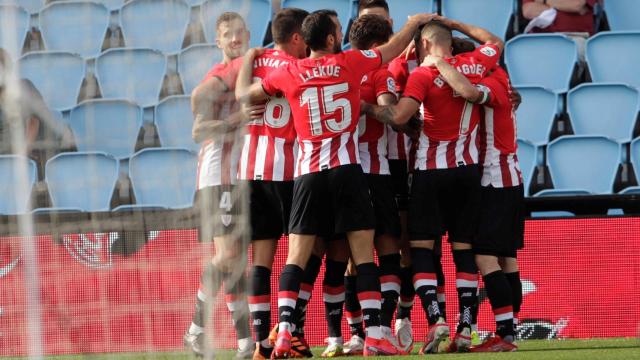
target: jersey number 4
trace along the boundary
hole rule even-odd
[[[344,98],[334,98],[339,95],[348,93],[349,89],[348,83],[342,83],[338,84],[321,87],[312,87],[304,90],[300,98],[300,104],[302,107],[307,106],[309,114],[311,133],[315,137],[323,134],[323,127],[321,122],[322,118],[319,99],[322,98],[322,113],[329,116],[334,115],[338,109],[342,109],[342,119],[337,119],[337,117],[331,117],[326,120],[325,124],[327,129],[333,132],[340,133],[350,126],[351,122],[351,105],[348,99]]]

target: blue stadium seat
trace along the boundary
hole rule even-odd
[[[394,32],[398,32],[406,22],[408,16],[415,15],[416,13],[427,12],[434,12],[436,0],[403,0],[401,1],[389,1],[390,15],[394,21],[393,26]],[[345,25],[343,23],[343,30],[346,31]],[[344,35],[348,37],[348,34]]]
[[[108,98],[128,99],[143,107],[153,106],[157,103],[166,70],[166,57],[158,51],[147,49],[109,49],[96,59],[96,75],[103,97]]]
[[[109,23],[110,12],[104,5],[95,3],[78,1],[70,2],[53,2],[41,10],[39,18],[45,48],[50,51],[65,51],[79,54],[85,57],[95,57],[100,54],[102,45]]]
[[[192,138],[192,131],[193,117],[191,109],[190,96],[184,95],[182,96],[172,96],[165,99],[156,106],[155,113],[155,123],[157,128],[159,140],[163,147],[168,147],[185,148],[192,151],[198,151],[199,145]]]
[[[201,19],[204,26],[205,39],[210,43],[215,43],[216,33],[215,23],[218,16],[224,12],[229,11],[237,12],[242,15],[251,33],[250,46],[253,47],[262,46],[266,35],[269,22],[271,20],[272,6],[270,0],[206,0],[201,7]]]
[[[521,35],[507,41],[505,52],[505,61],[514,87],[529,86],[541,86],[558,93],[568,92],[569,85],[578,56],[576,43],[566,36],[561,34],[534,34],[532,35]]]
[[[17,60],[21,55],[24,42],[29,29],[29,25],[30,15],[25,9],[17,6],[7,5],[2,5],[0,8],[0,31],[0,47],[7,51],[11,56],[13,61]]]
[[[517,150],[517,155],[520,168],[523,177],[525,193],[528,197],[529,192],[529,188],[534,172],[534,170],[537,164],[537,148],[532,143],[522,140],[518,139],[517,142],[518,149]]]
[[[514,0],[485,0],[481,1],[473,0],[447,0],[442,2],[442,12],[443,16],[479,26],[488,30],[494,34],[504,39],[514,10]]]
[[[159,50],[165,53],[176,53],[180,51],[190,18],[190,6],[181,0],[133,0],[125,4],[120,11],[122,31],[126,46],[130,47],[149,48]]]
[[[330,9],[334,10],[338,13],[338,17],[342,27],[342,31],[345,38],[343,42],[348,42],[348,37],[347,28],[351,18],[355,15],[354,10],[354,3],[350,0],[282,0],[282,8],[293,7],[304,9],[310,12],[322,9]]]
[[[543,145],[548,142],[552,126],[555,118],[559,111],[561,102],[558,95],[548,90],[538,87],[520,87],[518,90],[522,97],[522,103],[518,108],[516,113],[517,117],[517,123],[518,137],[529,141],[535,145]]]
[[[0,5],[14,5],[21,6],[31,14],[35,14],[39,12],[43,8],[45,4],[45,0],[0,0]]]
[[[77,147],[79,151],[92,152],[96,151],[107,153],[119,159],[129,158],[135,151],[136,141],[142,125],[143,117],[141,108],[133,103],[123,100],[96,99],[84,102],[71,110],[69,124],[73,132]]]
[[[137,206],[151,207],[184,208],[192,206],[196,188],[197,156],[186,149],[175,149],[165,148],[159,149],[149,148],[137,152],[131,159],[129,165],[129,173]]]
[[[611,194],[621,156],[621,146],[616,142],[603,136],[563,136],[549,143],[547,150],[547,163],[555,189],[544,190],[536,194],[536,196],[561,195],[601,194]]]
[[[0,155],[0,193],[0,214],[5,215],[11,215],[22,214],[28,212],[32,189],[37,179],[37,172],[36,163],[32,160],[25,157],[10,155]],[[19,170],[23,165],[26,171],[26,179],[21,179]]]
[[[45,172],[45,180],[47,184],[53,207],[49,209],[40,209],[38,210],[77,211],[93,212],[100,211],[108,211],[119,173],[119,161],[112,156],[102,153],[89,153],[77,152],[59,154],[47,161]]]
[[[534,218],[546,218],[555,217],[553,218],[562,217],[575,217],[575,214],[571,212],[567,211],[535,211],[531,213],[531,217]]]
[[[638,99],[638,91],[634,88],[620,84],[599,84],[587,83],[572,89],[567,95],[567,110],[570,117],[575,135],[602,135],[620,142],[627,142],[631,141],[633,129],[640,106]]]
[[[632,141],[630,148],[630,161],[633,166],[635,174],[637,180],[640,181],[640,137],[639,137]],[[628,188],[623,191],[623,193],[640,193],[640,186],[636,186],[634,187]]]
[[[197,85],[203,80],[204,76],[211,67],[222,60],[222,52],[217,46],[208,44],[194,44],[183,50],[178,57],[178,71],[180,75],[185,94],[190,94]]]
[[[606,13],[608,22],[611,30],[615,31],[626,30],[640,30],[640,24],[638,21],[640,14],[640,2],[636,0],[609,0],[604,2],[604,9]]]
[[[83,78],[85,73],[85,61],[78,55],[62,52],[33,52],[25,55],[20,59],[20,68],[21,76],[32,81],[41,94],[50,108],[63,111],[71,108],[76,105]]]
[[[594,82],[611,82],[628,84],[640,89],[640,72],[637,68],[637,64],[640,63],[640,32],[602,32],[588,39],[586,49],[586,58],[589,68],[591,76]]]
[[[91,0],[94,2],[101,3],[105,5],[110,11],[118,10],[122,7],[125,2],[125,0]]]

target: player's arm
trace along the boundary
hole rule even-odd
[[[421,65],[429,67],[435,67],[439,70],[440,74],[454,91],[469,102],[484,104],[488,99],[489,93],[481,90],[470,82],[467,77],[466,77],[441,57],[430,55],[426,57]]]
[[[435,19],[442,21],[445,25],[449,26],[452,30],[456,30],[464,34],[473,39],[481,44],[488,45],[495,45],[501,53],[504,48],[504,43],[502,39],[494,34],[483,28],[452,19],[446,18],[442,16],[437,16]]]
[[[420,104],[415,99],[411,98],[403,97],[394,105],[389,105],[383,106],[364,103],[361,104],[361,112],[365,113],[368,116],[374,118],[383,123],[391,125],[402,125],[408,122],[419,109]]]
[[[219,119],[216,104],[222,101],[229,101],[233,99],[223,99],[229,96],[228,88],[219,77],[212,77],[199,85],[192,91],[191,102],[192,110],[194,117],[194,123],[192,129],[192,137],[195,142],[199,143],[214,136],[232,131],[239,127],[243,122],[246,117],[242,112],[236,112],[231,114],[225,119]]]
[[[237,77],[235,94],[237,100],[243,104],[257,104],[262,103],[268,100],[269,96],[263,88],[260,82],[254,83],[252,78],[253,72],[253,64],[256,57],[264,53],[264,49],[258,48],[251,48],[245,55]]]
[[[401,30],[397,33],[385,44],[377,48],[380,52],[382,60],[382,63],[388,63],[402,53],[407,47],[413,39],[415,33],[418,29],[421,26],[432,20],[437,14],[422,13],[411,16]]]

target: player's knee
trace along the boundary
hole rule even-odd
[[[498,258],[494,256],[484,255],[475,255],[475,261],[480,272],[484,275],[500,269],[500,265],[498,263]]]

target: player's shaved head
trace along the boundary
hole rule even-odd
[[[452,43],[452,38],[453,38],[451,29],[442,22],[437,20],[432,20],[426,24],[422,27],[419,33],[421,38],[427,39],[430,42],[442,46],[446,47],[450,47]]]
[[[389,22],[381,16],[377,15],[363,15],[355,20],[351,27],[349,36],[351,45],[357,49],[364,50],[372,48],[374,44],[380,45],[386,43],[392,35],[393,31]]]
[[[277,44],[284,44],[288,42],[295,33],[300,33],[304,19],[310,14],[305,10],[297,8],[284,8],[276,13],[272,22],[271,28],[274,42]]]

